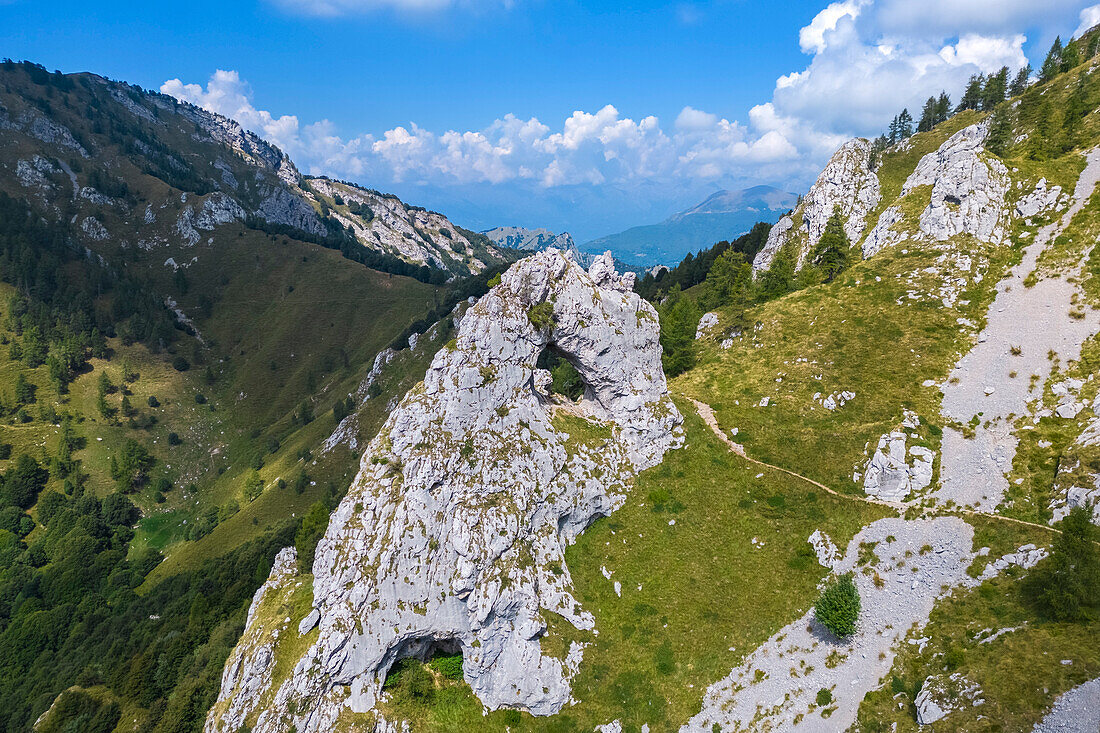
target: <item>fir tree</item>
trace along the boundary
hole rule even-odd
[[[949,119],[951,115],[952,107],[950,99],[946,91],[942,91],[937,100],[936,107],[936,125]]]
[[[701,314],[693,299],[683,297],[676,285],[671,293],[661,313],[660,322],[660,341],[663,348],[662,361],[667,376],[675,376],[693,367],[695,363],[694,337]]]
[[[1032,70],[1030,65],[1025,65],[1017,74],[1014,78],[1009,89],[1009,96],[1013,97],[1018,96],[1024,93],[1028,87],[1028,83]]]
[[[823,234],[811,253],[811,260],[826,282],[832,282],[837,275],[849,265],[851,244],[844,228],[844,220],[839,208],[836,208],[827,223]]]
[[[983,87],[981,109],[984,110],[991,110],[1004,101],[1007,92],[1009,68],[1005,65],[996,73],[988,76]]]
[[[1079,45],[1076,40],[1071,40],[1063,49],[1060,59],[1060,72],[1066,72],[1075,67],[1081,63]]]
[[[761,277],[761,284],[760,291],[762,299],[766,301],[780,297],[794,290],[795,281],[796,257],[793,243],[788,243],[781,247],[776,253],[769,268]]]
[[[961,100],[955,112],[978,109],[982,101],[983,96],[984,76],[980,73],[970,77],[968,84]]]
[[[1060,36],[1055,39],[1040,70],[1040,82],[1047,82],[1060,72],[1061,66],[1061,59],[1063,50]]]
[[[922,109],[920,121],[917,126],[917,132],[926,132],[931,130],[935,125],[937,102],[934,96],[927,99]]]
[[[1090,512],[1082,507],[1074,507],[1059,525],[1061,532],[1054,540],[1050,555],[1038,564],[1023,582],[1024,593],[1044,615],[1057,621],[1086,621],[1094,619],[1100,614],[1100,555],[1096,547],[1097,529],[1090,522]]]

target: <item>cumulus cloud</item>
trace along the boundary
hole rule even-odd
[[[871,135],[877,133],[891,116],[904,107],[918,108],[925,98],[945,90],[956,97],[972,73],[989,73],[1006,65],[1014,70],[1028,63],[1023,51],[1026,36],[1016,33],[992,32],[1004,22],[1002,14],[1021,22],[1038,14],[1034,3],[1011,0],[846,0],[828,5],[798,34],[801,48],[812,57],[806,67],[777,78],[772,103],[777,114],[797,120],[831,141],[831,135]],[[987,15],[998,15],[997,24],[990,24]],[[938,29],[943,23],[952,28],[949,32]]]
[[[852,135],[876,136],[903,106],[915,114],[925,99],[946,89],[956,101],[971,74],[1025,66],[1025,36],[1016,32],[1023,27],[1048,27],[1054,11],[1075,12],[1081,0],[837,0],[826,5],[798,34],[798,44],[809,60],[776,80],[771,99],[752,106],[741,121],[688,105],[670,122],[652,116],[626,117],[612,104],[549,121],[506,114],[475,130],[430,130],[413,123],[351,137],[341,134],[325,119],[304,124],[294,115],[279,115],[254,107],[251,90],[237,72],[218,70],[204,86],[175,79],[165,82],[161,91],[230,117],[286,150],[305,172],[355,179],[376,187],[422,185],[433,187],[490,186],[524,191],[606,186],[627,190],[667,191],[765,181],[805,190],[832,152]],[[332,15],[372,9],[429,10],[456,6],[506,6],[502,0],[275,0],[302,12]],[[1080,11],[1081,28],[1100,22],[1100,4]],[[697,4],[685,2],[679,8],[694,9]]]
[[[1080,11],[1080,24],[1074,33],[1074,37],[1078,37],[1098,24],[1100,24],[1100,4],[1096,4],[1085,8]]]
[[[828,46],[825,37],[827,33],[835,31],[839,22],[845,18],[856,19],[859,15],[861,9],[865,2],[858,0],[846,0],[842,2],[835,2],[829,5],[815,16],[810,24],[800,29],[799,40],[801,49],[807,53],[822,53]]]
[[[560,186],[718,180],[757,166],[791,161],[800,155],[800,144],[817,144],[795,120],[781,120],[776,114],[751,113],[748,127],[687,105],[667,131],[655,115],[636,120],[622,115],[612,104],[591,112],[577,110],[553,128],[536,118],[523,120],[509,113],[480,130],[434,132],[414,124],[343,139],[326,119],[303,126],[295,115],[278,116],[254,106],[250,88],[235,71],[217,70],[204,86],[175,79],[164,82],[160,91],[235,120],[285,150],[307,172],[368,179],[374,186],[390,183],[430,183],[436,185],[530,181],[547,188]]]

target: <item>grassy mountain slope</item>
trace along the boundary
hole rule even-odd
[[[239,632],[248,601],[278,549],[293,542],[302,517],[317,503],[331,502],[349,482],[359,460],[348,439],[364,444],[383,421],[391,403],[418,380],[435,350],[450,337],[452,304],[483,286],[463,281],[441,287],[450,274],[349,243],[306,187],[283,154],[220,117],[92,75],[56,75],[27,64],[0,65],[0,197],[4,212],[0,232],[0,462],[0,490],[0,648],[6,661],[0,672],[0,729],[23,730],[72,684],[91,691],[57,701],[59,726],[79,713],[144,729],[195,730],[213,699],[224,658]],[[376,355],[391,345],[398,349],[366,385]],[[344,443],[321,448],[350,410]],[[417,349],[405,348],[407,335],[427,331]],[[499,261],[479,248],[479,267]],[[40,468],[20,474],[30,458]]]

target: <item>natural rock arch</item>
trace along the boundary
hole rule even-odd
[[[570,682],[584,649],[575,643],[564,660],[543,655],[539,640],[546,630],[545,613],[557,614],[580,630],[592,630],[595,619],[575,601],[563,550],[596,518],[618,509],[636,472],[653,465],[681,439],[681,417],[668,396],[660,359],[658,322],[653,308],[631,291],[633,276],[619,277],[608,254],[598,259],[587,272],[557,250],[547,250],[517,263],[463,318],[456,340],[437,354],[422,383],[408,394],[364,453],[358,477],[333,515],[314,562],[314,618],[319,626],[318,638],[287,678],[266,683],[274,701],[257,717],[255,731],[317,731],[331,726],[345,705],[357,713],[372,709],[390,666],[402,656],[422,653],[433,645],[457,643],[463,653],[465,678],[487,708],[517,707],[542,715],[556,713],[570,698]],[[579,412],[607,426],[610,437],[597,447],[566,447],[567,437],[554,428],[551,405],[539,392],[547,374],[536,367],[539,356],[550,345],[568,356],[587,385]],[[236,649],[228,663],[219,703],[208,720],[207,730],[229,730],[238,719],[221,711],[231,710],[235,694],[270,694],[245,688],[247,649]]]

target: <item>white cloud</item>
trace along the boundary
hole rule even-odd
[[[161,91],[231,117],[286,150],[305,172],[354,179],[375,187],[423,185],[440,190],[485,185],[503,191],[560,189],[566,197],[571,187],[604,187],[647,192],[650,197],[714,186],[768,181],[804,191],[833,151],[852,135],[877,135],[903,106],[916,115],[925,98],[946,89],[956,101],[971,74],[1024,65],[1026,38],[1017,31],[1024,26],[1050,28],[1054,12],[1076,12],[1081,0],[839,0],[827,5],[799,32],[799,47],[810,57],[805,65],[777,78],[771,99],[753,106],[741,122],[686,105],[667,127],[656,116],[626,117],[611,103],[594,110],[577,110],[560,120],[523,119],[508,113],[479,129],[434,131],[412,123],[351,137],[341,136],[327,119],[304,124],[295,115],[277,115],[255,107],[250,89],[235,71],[217,71],[204,87],[175,79],[165,82]],[[500,0],[276,0],[303,13],[342,14],[382,8],[406,11],[508,4]],[[1082,28],[1100,22],[1100,4],[1080,11]],[[696,10],[698,5],[685,0],[679,10]]]
[[[821,137],[817,149],[829,148],[836,135],[876,135],[890,118],[905,106],[915,113],[926,98],[946,89],[956,99],[971,74],[988,73],[1007,65],[1013,70],[1028,63],[1023,51],[1025,35],[997,31],[1007,16],[1017,23],[1042,15],[1031,0],[847,0],[828,5],[799,33],[800,46],[813,57],[807,66],[777,78],[772,103],[776,114],[797,121],[805,139],[798,143],[800,151],[816,148],[811,141],[815,130]],[[1048,0],[1056,5],[1069,0]],[[997,23],[989,21],[989,14],[997,17]],[[950,32],[938,29],[948,24]]]
[[[985,37],[969,33],[958,40],[957,44],[944,46],[938,55],[951,65],[972,65],[983,70],[991,70],[1006,66],[1017,68],[1026,65],[1027,61],[1022,49],[1026,37],[1020,34],[1010,37]]]
[[[1079,16],[1080,20],[1080,24],[1074,33],[1074,37],[1078,37],[1100,23],[1100,4],[1096,4],[1082,9]]]
[[[833,2],[815,16],[810,24],[801,29],[799,35],[799,41],[802,51],[808,53],[820,53],[827,48],[826,34],[836,30],[838,23],[845,17],[853,19],[858,18],[862,6],[866,0],[845,0],[841,2]]]
[[[1014,33],[1027,26],[1044,25],[1056,16],[1071,12],[1080,7],[1080,0],[877,0],[874,21],[876,31],[890,35],[900,35],[910,38],[951,37],[966,33],[993,34]]]
[[[326,119],[305,126],[293,115],[276,116],[253,105],[251,91],[236,71],[217,70],[204,87],[172,79],[162,84],[161,91],[233,119],[284,149],[306,172],[361,179],[368,184],[423,183],[438,185],[495,184],[526,180],[548,187],[579,185],[704,182],[760,173],[768,166],[790,163],[806,153],[821,155],[820,139],[795,120],[780,119],[772,112],[752,111],[749,127],[688,106],[682,108],[672,128],[666,131],[657,117],[647,116],[637,120],[624,116],[611,104],[592,112],[576,110],[555,129],[535,118],[524,120],[509,113],[480,130],[433,132],[413,123],[388,129],[377,136],[366,134],[347,139],[340,137]],[[842,138],[826,137],[827,145],[837,146]]]

